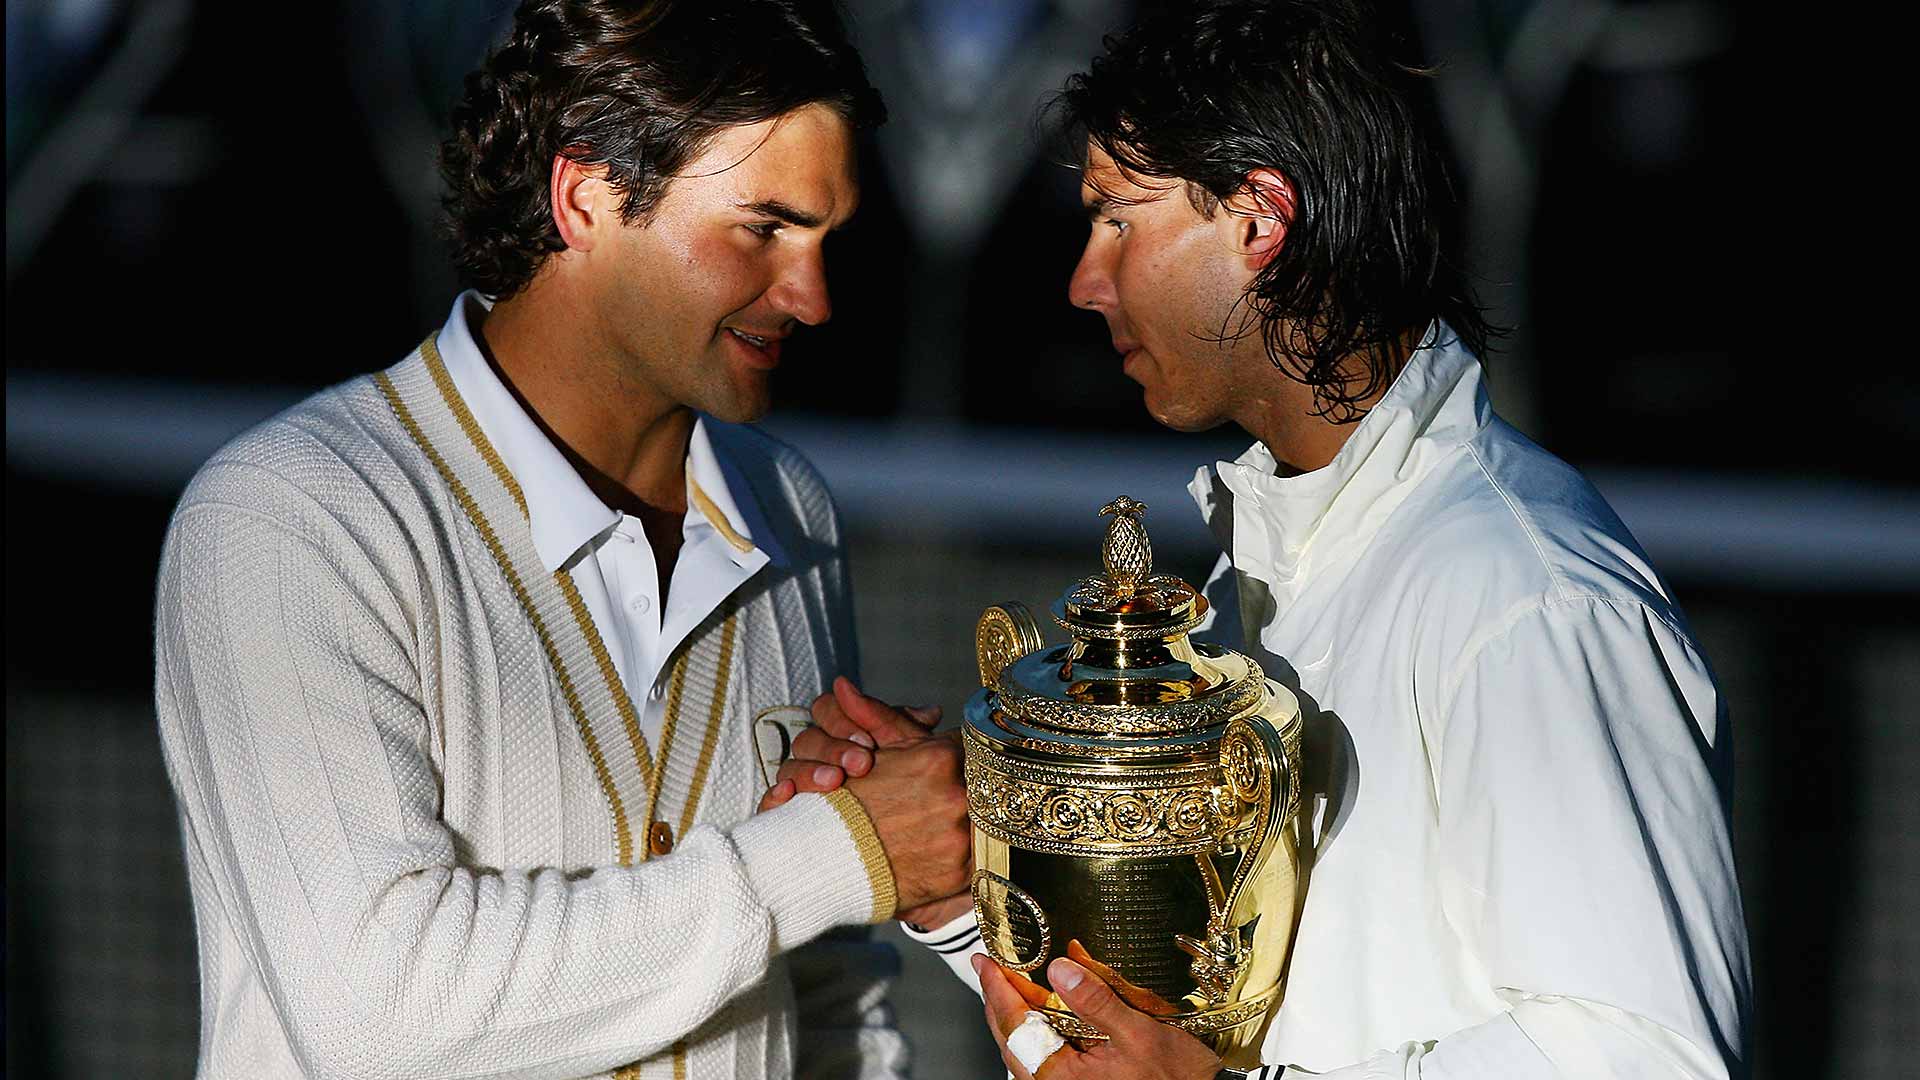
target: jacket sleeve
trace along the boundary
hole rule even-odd
[[[1444,884],[1445,914],[1486,968],[1486,978],[1512,1010],[1474,1028],[1383,1051],[1366,1062],[1319,1075],[1347,1078],[1526,1078],[1655,1075],[1717,1080],[1742,1074],[1744,1029],[1750,1006],[1744,923],[1734,875],[1726,800],[1728,746],[1724,707],[1704,662],[1685,633],[1659,612],[1637,603],[1578,596],[1520,613],[1461,664],[1450,706],[1436,724],[1422,724],[1434,768],[1439,833],[1451,879]]]
[[[466,866],[442,820],[428,704],[434,683],[422,678],[407,606],[358,552],[249,508],[198,502],[177,514],[160,571],[157,612],[157,703],[168,767],[181,810],[185,845],[203,915],[201,935],[223,934],[246,959],[246,971],[207,977],[256,981],[307,1074],[348,1077],[566,1077],[606,1070],[666,1049],[766,973],[772,953],[809,941],[830,926],[884,918],[860,835],[865,816],[823,796],[801,796],[728,832],[694,829],[671,855],[639,865],[567,872],[552,868]]]
[[[974,911],[967,910],[943,926],[923,929],[907,923],[899,924],[905,936],[935,953],[964,985],[980,996],[981,990],[978,977],[972,969],[972,956],[986,953]]]

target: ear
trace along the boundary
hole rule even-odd
[[[1257,271],[1267,265],[1280,251],[1294,215],[1296,202],[1293,186],[1285,176],[1273,169],[1261,168],[1249,173],[1241,189],[1222,202],[1222,212],[1215,218],[1222,237],[1234,251],[1247,257],[1251,269]]]
[[[563,154],[555,154],[550,173],[550,210],[560,237],[570,250],[591,251],[598,237],[609,225],[618,223],[618,196],[606,181],[604,168],[585,166]]]

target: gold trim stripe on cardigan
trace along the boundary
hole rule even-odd
[[[646,821],[656,821],[679,716],[689,697],[689,669],[701,668],[690,696],[706,699],[707,721],[680,815],[680,836],[692,828],[725,714],[726,697],[735,656],[738,608],[731,598],[722,605],[717,629],[712,616],[695,630],[674,661],[658,758],[650,753],[631,700],[569,572],[564,567],[551,575],[589,651],[619,716],[647,795]],[[438,471],[486,545],[532,625],[558,681],[611,813],[618,862],[630,866],[633,860],[634,842],[626,807],[569,668],[553,638],[547,622],[482,507],[442,452],[431,443],[402,393],[386,373],[374,379],[398,419]],[[524,517],[527,513],[524,493],[460,397],[430,335],[419,351],[442,401],[479,456]],[[752,549],[690,476],[690,492],[699,510],[730,545],[741,551]],[[672,1046],[673,1075],[680,1080],[687,1075],[685,1040]],[[624,1080],[640,1076],[640,1062],[618,1068],[613,1075]],[[644,861],[652,854],[644,843],[639,857]]]

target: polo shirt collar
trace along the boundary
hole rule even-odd
[[[472,331],[492,305],[488,299],[469,289],[458,297],[437,338],[437,346],[455,387],[524,494],[531,538],[544,568],[551,573],[575,563],[620,522],[621,512],[605,505],[515,398],[490,366]],[[686,463],[689,531],[705,525],[719,535],[728,558],[741,569],[756,569],[768,561],[768,554],[759,549],[750,521],[764,521],[749,485],[729,482],[730,468],[717,452],[707,430],[709,418],[698,416],[690,439]]]

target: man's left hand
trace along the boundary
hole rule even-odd
[[[1049,984],[1074,1013],[1110,1038],[1086,1051],[1076,1050],[1071,1044],[1056,1051],[1032,1074],[1007,1051],[1006,1038],[1021,1022],[1031,1006],[992,959],[980,954],[972,960],[981,983],[988,1023],[1010,1073],[1019,1080],[1213,1080],[1222,1064],[1221,1059],[1194,1037],[1125,1004],[1100,978],[1067,958],[1055,959],[1047,970]]]

